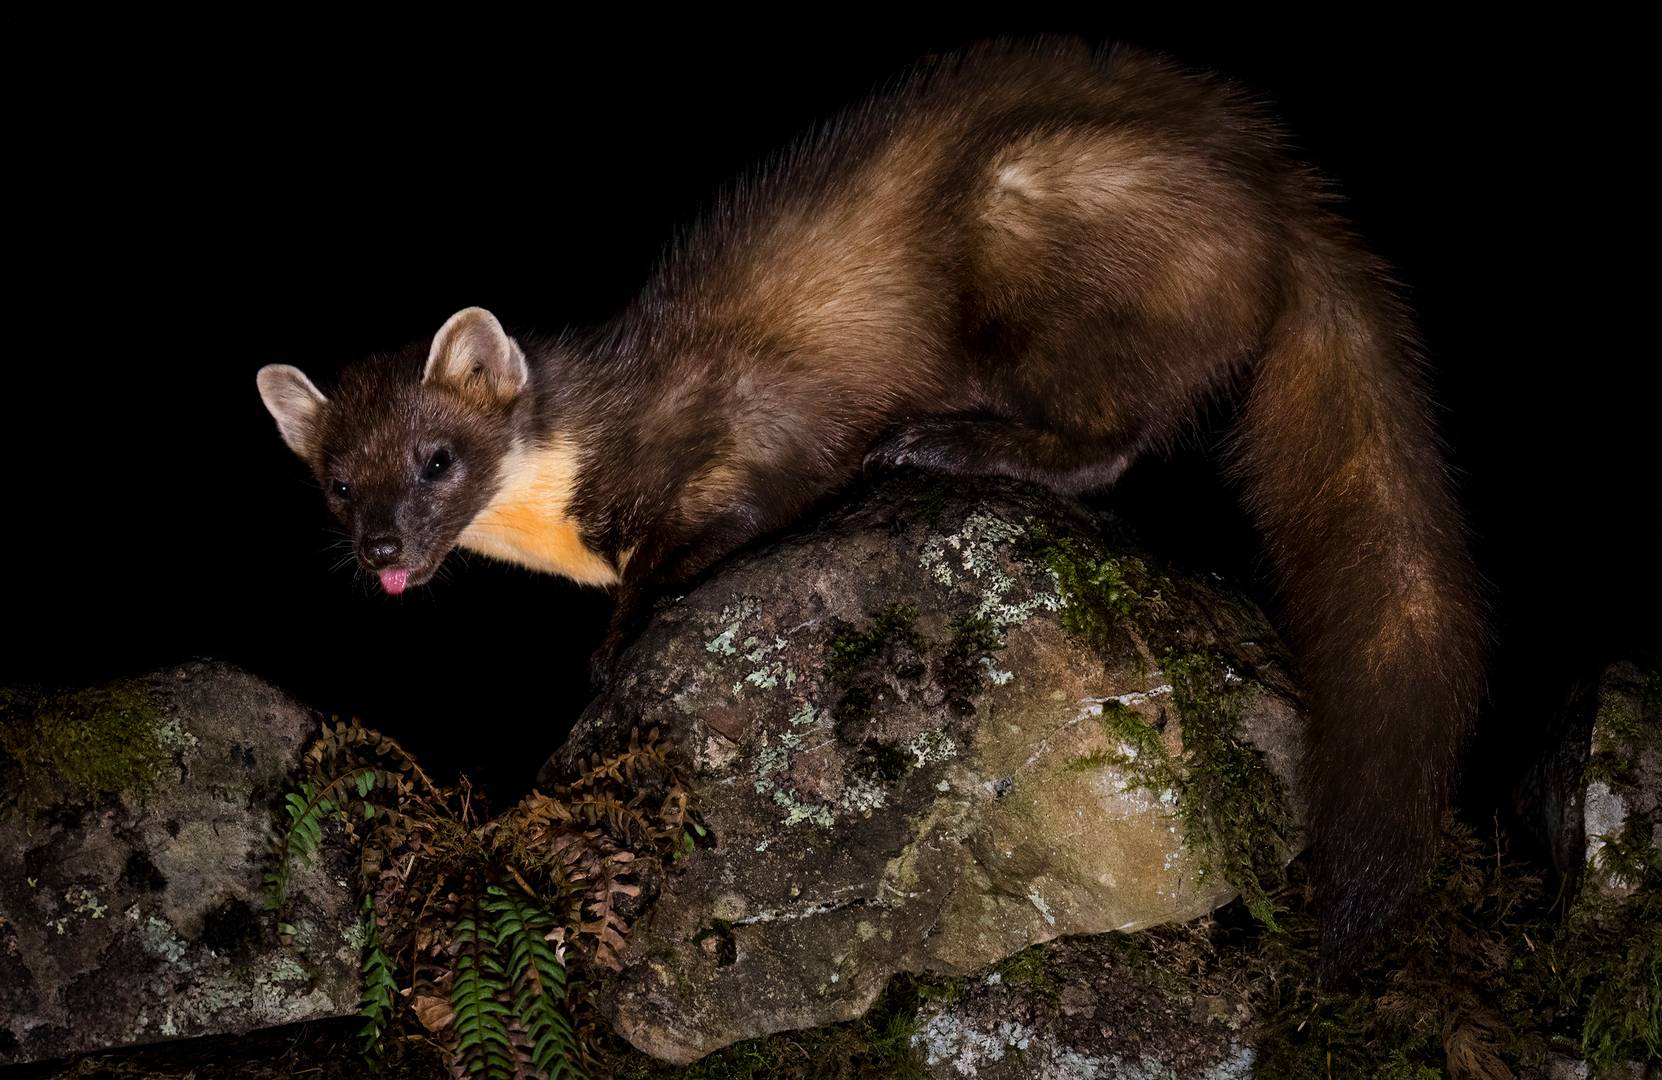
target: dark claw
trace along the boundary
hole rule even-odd
[[[900,430],[886,437],[870,450],[864,458],[863,466],[867,470],[908,466],[927,466],[926,446],[929,436],[927,428],[919,426]]]

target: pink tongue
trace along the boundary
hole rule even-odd
[[[398,595],[404,591],[408,583],[409,573],[408,569],[382,569],[379,573],[380,582],[386,594],[391,595]]]

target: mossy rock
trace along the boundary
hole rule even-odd
[[[550,779],[574,772],[589,755],[626,745],[631,728],[660,728],[685,758],[716,845],[678,863],[662,882],[656,907],[632,935],[627,968],[603,997],[625,1037],[664,1060],[689,1061],[735,1040],[856,1017],[898,972],[962,975],[1057,936],[1129,929],[1195,917],[1247,890],[1255,901],[1298,844],[1295,775],[1302,725],[1281,645],[1256,609],[1213,577],[1176,574],[1130,545],[1113,525],[1028,487],[984,483],[968,494],[905,475],[887,480],[804,531],[726,565],[717,575],[660,610],[548,770]]]
[[[291,942],[279,942],[275,920],[264,910],[263,878],[275,809],[317,727],[317,717],[264,682],[224,664],[192,663],[142,678],[71,692],[0,690],[0,770],[5,776],[6,804],[0,808],[0,1064],[196,1035],[234,1032],[356,1012],[358,988],[357,913],[345,884],[346,867],[322,863],[294,875]]]

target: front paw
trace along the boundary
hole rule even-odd
[[[866,454],[862,465],[867,471],[901,467],[938,468],[949,449],[951,438],[950,428],[946,425],[923,422],[893,431],[887,435]]]

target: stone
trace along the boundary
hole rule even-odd
[[[1605,844],[1632,828],[1642,833],[1637,839],[1662,854],[1662,674],[1625,661],[1607,666],[1599,681],[1582,800],[1581,832],[1585,845],[1584,859],[1589,867],[1603,869]],[[1592,874],[1594,885],[1607,893],[1621,896],[1631,892],[1637,886],[1617,873]]]
[[[663,605],[545,772],[546,781],[574,775],[589,756],[626,746],[631,729],[659,729],[682,754],[715,846],[678,861],[664,876],[653,908],[631,935],[624,970],[602,996],[621,1035],[664,1061],[688,1062],[735,1040],[858,1017],[898,971],[964,974],[1056,936],[1141,928],[1205,914],[1237,894],[1207,843],[1263,811],[1271,848],[1296,853],[1296,767],[1303,725],[1281,644],[1255,608],[1215,577],[1162,568],[1131,548],[1113,525],[1030,487],[980,482],[971,494],[952,484],[902,475],[764,550],[731,560],[712,578]],[[1226,757],[1215,781],[1191,757],[1186,741]],[[1195,818],[1195,794],[1217,790],[1221,801]],[[1226,787],[1246,775],[1251,790]]]
[[[910,1043],[931,1080],[1112,1080],[1128,1076],[1144,1080],[1251,1080],[1255,1055],[1250,1044],[1253,1015],[1245,1001],[1233,997],[1201,996],[1170,985],[1133,959],[1114,934],[1089,938],[1067,939],[1024,954],[1017,961],[969,981],[959,993],[925,1003],[916,1016]]]
[[[318,725],[318,717],[254,676],[220,663],[193,662],[157,674],[71,695],[4,691],[5,730],[0,739],[0,1063],[28,1062],[92,1050],[207,1034],[231,1033],[356,1012],[361,928],[340,851],[293,873],[286,917],[293,939],[285,945],[263,899],[271,836],[279,804]],[[51,724],[35,726],[32,715],[39,709],[54,710]]]

